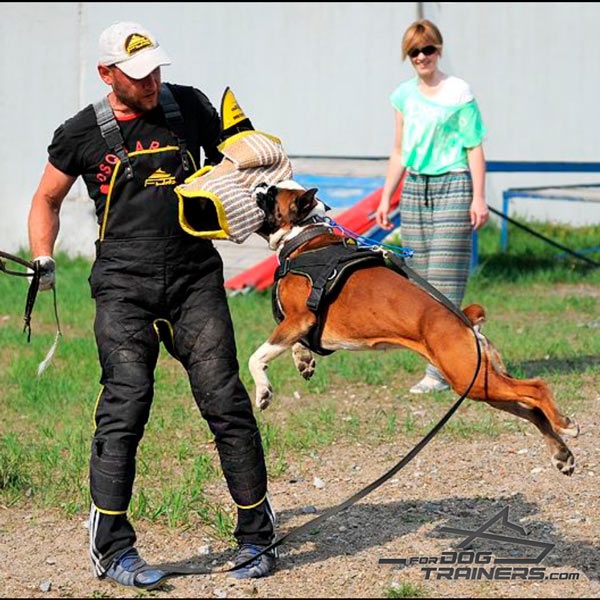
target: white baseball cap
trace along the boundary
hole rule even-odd
[[[102,32],[99,39],[100,64],[108,66],[116,66],[132,79],[143,79],[158,67],[171,64],[170,59],[161,47],[154,35],[141,25],[131,22],[120,22],[112,25]]]

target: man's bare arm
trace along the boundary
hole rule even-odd
[[[31,253],[34,258],[42,256],[52,256],[60,225],[59,215],[62,203],[73,184],[76,178],[63,173],[48,162],[45,168],[37,189],[33,197],[28,218],[28,227],[29,241]]]

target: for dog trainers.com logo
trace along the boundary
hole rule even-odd
[[[506,507],[474,531],[443,526],[439,531],[456,535],[466,535],[465,539],[457,546],[458,550],[443,552],[438,556],[415,556],[407,558],[380,558],[378,564],[391,564],[406,567],[419,565],[426,579],[447,580],[492,580],[496,581],[507,580],[579,580],[580,573],[574,572],[549,572],[545,566],[515,566],[519,565],[538,565],[547,554],[554,548],[554,544],[534,540],[526,539],[527,533],[522,526],[510,522],[508,517],[510,507]],[[510,544],[520,556],[502,557],[496,556],[494,552],[472,550],[473,543],[477,538],[504,544]],[[502,527],[518,533],[521,538],[489,532],[490,528],[500,520]],[[533,552],[538,554],[532,557]]]

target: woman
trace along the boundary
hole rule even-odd
[[[486,131],[476,102],[468,84],[460,78],[447,75],[437,66],[442,54],[443,38],[437,26],[425,18],[410,25],[403,36],[402,45],[403,60],[409,57],[417,76],[400,84],[390,97],[395,113],[395,141],[389,160],[381,199],[376,214],[377,223],[384,229],[393,228],[389,218],[390,200],[406,172],[401,198],[401,238],[403,246],[412,248],[415,253],[408,264],[456,305],[461,306],[469,273],[472,233],[487,221],[489,213],[485,198],[485,162],[482,139]],[[433,365],[428,364],[423,379],[410,389],[411,393],[419,394],[449,389],[442,375]]]

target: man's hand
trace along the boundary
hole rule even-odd
[[[45,291],[53,288],[55,284],[55,262],[53,258],[49,256],[42,256],[34,259],[34,262],[39,270],[40,276],[38,289],[41,291]]]

